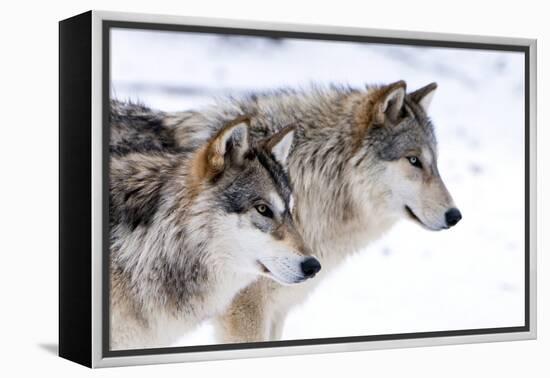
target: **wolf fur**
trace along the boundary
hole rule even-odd
[[[293,183],[296,208],[293,216],[306,244],[312,248],[323,265],[323,271],[316,279],[299,286],[285,287],[263,279],[258,280],[241,291],[224,315],[218,318],[217,329],[222,342],[233,342],[274,340],[281,339],[285,316],[293,306],[302,302],[326,274],[338,266],[346,257],[380,237],[400,219],[407,218],[430,230],[444,230],[458,222],[461,216],[442,180],[437,167],[437,144],[433,126],[427,114],[430,103],[437,86],[434,82],[407,95],[405,81],[390,84],[370,86],[360,89],[338,86],[300,90],[285,90],[253,95],[239,99],[228,99],[202,111],[174,114],[164,123],[165,127],[173,130],[176,141],[200,140],[240,113],[253,114],[251,122],[251,136],[253,140],[259,140],[275,133],[289,123],[296,125],[295,139],[288,160],[289,175]],[[198,125],[214,126],[209,133],[197,133]]]
[[[111,112],[110,211],[110,267],[111,279],[110,302],[110,343],[112,349],[145,348],[167,346],[201,321],[224,311],[238,292],[262,275],[284,284],[294,284],[314,276],[319,267],[297,231],[291,215],[293,203],[291,186],[284,168],[294,134],[292,126],[285,128],[253,147],[249,144],[248,119],[242,117],[229,121],[204,142],[180,143],[176,146],[172,130],[163,127],[164,115],[140,106],[113,102]]]

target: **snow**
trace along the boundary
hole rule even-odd
[[[112,33],[112,95],[120,99],[133,99],[162,110],[198,109],[212,102],[213,97],[285,86],[306,87],[312,83],[320,84],[339,83],[360,87],[368,83],[384,83],[404,79],[412,90],[435,80],[439,85],[430,113],[435,124],[439,142],[439,169],[464,217],[463,221],[450,231],[430,232],[404,220],[381,239],[350,258],[322,282],[308,300],[289,313],[282,339],[297,339],[518,326],[524,325],[524,100],[524,61],[521,53],[304,40],[284,40],[254,37],[221,36],[202,34],[114,29]],[[177,345],[216,344],[212,325],[207,322],[178,341]]]

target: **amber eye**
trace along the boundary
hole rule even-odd
[[[273,218],[273,213],[269,207],[267,205],[263,204],[258,204],[260,205],[256,205],[255,208],[260,215],[270,218]]]
[[[418,168],[422,168],[422,165],[418,157],[414,156],[409,156],[411,157],[407,157],[408,160],[410,164]]]

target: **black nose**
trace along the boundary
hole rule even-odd
[[[309,257],[301,263],[301,268],[304,275],[309,278],[314,277],[321,269],[321,265],[317,259],[312,257]]]
[[[451,227],[457,224],[462,218],[461,212],[456,208],[451,208],[445,213],[445,217],[447,225]]]

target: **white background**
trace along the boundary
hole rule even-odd
[[[545,25],[547,12],[534,1],[524,1],[508,5],[503,2],[462,1],[453,3],[398,0],[369,4],[365,1],[311,2],[283,1],[271,2],[219,1],[181,2],[132,0],[113,2],[20,2],[3,5],[0,37],[2,50],[1,58],[2,132],[0,155],[1,169],[2,227],[0,252],[3,256],[0,276],[2,292],[1,353],[3,376],[52,375],[74,377],[94,374],[101,376],[261,376],[274,377],[304,375],[313,376],[400,376],[444,377],[485,376],[514,377],[520,376],[545,377],[550,373],[548,358],[549,342],[547,287],[550,283],[547,277],[544,255],[545,246],[543,210],[548,210],[542,194],[548,183],[544,162],[550,159],[547,132],[544,128],[548,113],[542,104],[548,103],[548,80],[543,68],[549,57],[544,45],[550,38],[550,29]],[[539,340],[533,341],[439,347],[204,363],[110,369],[92,372],[54,356],[57,339],[57,93],[57,21],[92,8],[99,9],[319,24],[539,38],[539,225]]]

